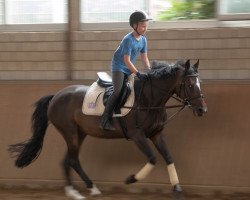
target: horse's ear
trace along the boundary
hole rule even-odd
[[[185,64],[185,69],[186,71],[189,70],[190,66],[190,60],[188,59]]]
[[[195,70],[196,69],[197,72],[199,64],[199,58],[195,64],[194,65]]]

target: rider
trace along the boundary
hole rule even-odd
[[[148,16],[144,11],[134,11],[130,16],[129,21],[130,25],[133,29],[133,31],[127,34],[122,40],[120,44],[116,50],[113,57],[111,66],[112,70],[113,93],[111,95],[108,100],[103,114],[101,119],[100,128],[106,130],[116,130],[112,124],[112,117],[115,106],[121,92],[125,78],[133,73],[140,79],[138,80],[144,81],[148,80],[147,74],[142,73],[138,71],[134,64],[139,53],[140,52],[142,62],[144,66],[150,69],[150,65],[147,54],[147,40],[144,34],[146,33],[148,25],[148,21],[151,20]]]

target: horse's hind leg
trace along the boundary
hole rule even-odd
[[[168,172],[169,172],[170,182],[173,187],[173,191],[176,192],[180,192],[182,191],[181,187],[179,183],[178,176],[173,162],[169,152],[167,148],[166,141],[165,143],[164,137],[162,133],[159,133],[157,134],[151,138],[152,141],[159,152],[163,157],[167,164]]]
[[[64,159],[62,163],[62,165],[64,169],[64,174],[66,178],[66,182],[67,186],[71,186],[72,184],[71,174],[72,160],[70,155],[74,154],[73,152],[74,150],[72,149],[75,149],[75,151],[80,151],[76,149],[78,148],[79,149],[86,136],[84,133],[82,136],[78,135],[78,146],[76,144],[76,147],[72,147],[75,145],[70,145],[69,142],[67,142],[68,146],[68,151],[67,151]],[[73,150],[70,150],[71,149]]]
[[[67,185],[65,188],[66,195],[71,197],[75,199],[82,199],[85,197],[81,196],[75,189],[73,189],[70,173],[72,167],[76,172],[81,178],[85,183],[87,187],[90,191],[91,193],[89,194],[93,195],[102,194],[99,190],[93,183],[89,178],[82,168],[79,159],[79,153],[80,147],[86,136],[86,134],[82,133],[78,128],[76,125],[73,129],[73,126],[67,135],[67,136],[64,135],[68,147],[68,151],[65,157],[63,164],[64,169],[67,183]]]

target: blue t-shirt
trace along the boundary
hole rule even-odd
[[[126,74],[129,75],[132,73],[128,68],[125,63],[124,60],[124,55],[129,55],[132,63],[135,64],[136,59],[139,53],[146,53],[147,51],[147,40],[145,36],[141,36],[139,41],[133,36],[132,31],[125,36],[116,50],[113,57],[111,66],[112,68],[112,72],[117,71],[121,71]]]

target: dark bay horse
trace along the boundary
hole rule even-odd
[[[125,116],[120,118],[125,122],[127,131],[125,136],[133,141],[144,154],[148,160],[145,166],[138,172],[128,177],[125,182],[128,184],[141,180],[146,177],[156,164],[156,158],[149,144],[150,139],[166,162],[171,183],[175,192],[180,192],[182,191],[174,164],[165,143],[162,131],[167,120],[166,103],[173,95],[182,102],[184,106],[190,107],[193,111],[195,115],[201,116],[207,112],[207,107],[200,89],[200,82],[198,78],[198,69],[199,61],[192,66],[189,61],[180,60],[172,64],[162,61],[157,61],[152,64],[152,69],[148,71],[149,81],[142,82],[135,78],[134,89],[135,87],[135,100],[134,105],[130,112]],[[36,102],[35,106],[35,110],[32,116],[32,120],[33,136],[28,140],[14,145],[10,145],[9,150],[17,156],[15,165],[21,168],[27,166],[38,157],[41,151],[45,134],[49,121],[54,125],[63,137],[66,142],[68,149],[63,164],[64,171],[67,182],[65,188],[66,195],[75,199],[84,199],[72,186],[72,181],[70,175],[70,170],[74,169],[84,182],[92,195],[101,193],[84,171],[79,161],[79,151],[82,144],[87,135],[95,137],[110,139],[115,138],[125,138],[124,133],[116,117],[114,120],[115,131],[107,131],[99,129],[100,116],[91,116],[82,114],[82,103],[89,86],[77,85],[64,88],[56,94],[45,96]]]

